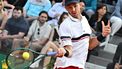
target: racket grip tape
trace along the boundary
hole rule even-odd
[[[56,52],[47,52],[47,55],[50,56],[54,56],[58,53]]]

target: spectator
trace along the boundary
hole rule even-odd
[[[114,12],[112,13],[112,17],[110,19],[111,24],[112,22],[112,27],[111,25],[112,30],[110,36],[110,37],[114,36],[114,35],[122,26],[122,0],[118,0],[117,4],[116,4]]]
[[[89,21],[90,26],[92,27],[95,32],[95,36],[96,34],[97,36],[101,34],[102,32],[102,22],[103,20],[106,26],[108,23],[108,17],[106,11],[107,13],[107,6],[106,5],[101,3],[102,4],[98,4],[95,14],[92,15]],[[94,49],[89,51],[87,60],[89,61],[89,57],[91,54],[98,55],[98,53],[99,47],[97,47]],[[106,43],[104,43],[105,40],[102,41],[103,43],[99,44],[102,46],[102,45]]]
[[[107,10],[107,6],[104,4],[98,4],[95,14],[92,15],[89,21],[90,26],[95,30],[97,35],[101,34],[102,30],[102,21],[106,22],[105,23],[106,26],[108,22]]]
[[[97,0],[83,0],[85,4],[85,11],[86,13],[89,17],[90,18],[92,14],[94,14],[96,10],[97,2]]]
[[[52,18],[53,19],[47,22],[50,24],[56,26],[59,24],[57,23],[60,17],[60,16],[63,12],[67,12],[64,6],[64,1],[66,0],[64,0],[60,3],[55,3],[51,9],[50,9],[48,13],[50,15],[48,16]]]
[[[38,18],[38,14],[42,11],[48,11],[51,7],[51,2],[48,0],[28,0],[25,5],[24,8],[25,11],[24,16],[28,17],[27,18],[30,22],[33,21],[33,20]]]
[[[0,3],[0,30],[3,30],[4,28],[8,18],[7,19],[8,16],[6,12],[4,10],[4,6],[2,0]]]
[[[117,47],[113,60],[113,62],[108,64],[107,67],[107,69],[121,69],[122,67],[122,42],[120,42]]]
[[[29,27],[27,22],[23,16],[23,14],[22,16],[23,12],[22,8],[16,7],[15,7],[13,11],[12,17],[9,19],[8,20],[6,24],[5,29],[3,32],[2,34],[1,32],[0,39],[3,43],[2,42],[3,46],[9,46],[10,47],[12,43],[15,38],[23,38],[24,36],[24,34],[25,36],[27,32]]]

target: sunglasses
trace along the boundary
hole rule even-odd
[[[36,29],[39,31],[37,33],[39,36],[40,32],[40,28]]]

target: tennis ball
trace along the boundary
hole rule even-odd
[[[28,60],[30,56],[31,55],[27,52],[23,52],[22,57],[26,60]]]

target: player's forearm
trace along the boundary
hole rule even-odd
[[[72,55],[72,46],[70,45],[66,45],[62,48],[59,48],[56,55],[58,57],[63,57],[63,56],[67,57],[71,57]]]

